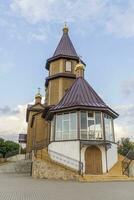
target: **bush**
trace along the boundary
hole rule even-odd
[[[118,143],[118,153],[124,156],[126,156],[126,155],[129,151],[130,150],[134,150],[134,145],[130,140],[130,138],[121,138],[120,142],[119,140]]]

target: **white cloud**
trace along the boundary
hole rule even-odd
[[[19,105],[15,107],[17,108],[12,109],[7,106],[6,106],[2,108],[0,106],[0,138],[8,139],[18,141],[19,132],[20,133],[25,133],[26,135],[27,131],[26,114],[27,105],[32,105],[36,102],[35,101],[34,99],[33,101],[29,103],[25,105]],[[45,97],[43,95],[42,99],[42,103],[44,103],[44,101]]]
[[[118,139],[122,137],[129,137],[134,140],[134,104],[130,104],[128,105],[122,105],[118,106],[115,108],[120,115],[118,119],[116,120],[115,121],[115,130],[116,138]]]
[[[75,1],[71,0],[65,1],[67,0],[39,0],[41,1],[35,0],[12,0],[12,2],[10,6],[12,10],[16,12],[21,14],[24,17],[30,22],[34,23],[42,21],[50,22],[51,21],[58,22],[62,22],[66,20],[69,21],[75,21],[79,19],[91,18],[94,16],[96,16],[105,4],[106,0],[85,0],[83,1],[79,0]]]
[[[34,40],[41,41],[42,42],[46,42],[48,38],[52,36],[52,34],[49,26],[46,25],[45,27],[43,26],[39,26],[36,30],[29,32],[29,34],[27,38],[28,40],[28,42],[30,42]]]
[[[118,140],[123,137],[128,137],[128,134],[124,128],[125,127],[120,126],[122,125],[117,125],[119,124],[115,122],[114,128],[115,130],[115,134],[116,140]]]
[[[112,33],[120,37],[126,37],[126,38],[134,36],[134,5],[134,1],[132,0],[128,0],[127,3],[124,7],[120,5],[116,6],[114,6],[110,7],[109,18],[106,24],[106,28],[108,32]]]
[[[6,139],[10,139],[17,140],[18,138],[18,134],[21,133],[26,133],[26,124],[25,120],[26,112],[26,105],[19,105],[14,109],[13,110],[13,111],[10,110],[12,109],[6,109],[10,111],[9,112],[5,114],[3,112],[3,115],[1,112],[0,117],[0,137],[4,137]],[[14,111],[16,110],[18,112],[12,112]],[[4,108],[3,111],[4,112]]]
[[[122,85],[122,92],[124,96],[128,98],[128,97],[132,97],[133,99],[134,95],[134,80],[126,80],[128,81],[124,81]]]
[[[78,25],[76,26],[79,31],[79,27],[83,23],[85,28],[81,31],[83,33],[84,29],[88,27],[88,31],[95,29],[90,27],[96,27],[104,32],[112,33],[116,36],[121,37],[126,37],[126,38],[134,36],[134,0],[129,0],[126,2],[122,1],[94,0],[83,0],[85,1],[78,0],[74,1],[74,0],[44,0],[11,0],[10,9],[19,16],[23,17],[30,23],[35,24],[45,22],[44,26],[49,23],[62,23],[65,21],[69,22],[73,22]],[[42,33],[34,35],[33,36],[34,39],[44,40]]]
[[[1,108],[0,109],[2,111],[0,114],[0,137],[4,137],[6,139],[10,139],[15,140],[17,141],[19,132],[20,133],[26,133],[27,129],[26,116],[26,111],[27,105],[19,105],[14,109],[12,110],[7,107]],[[119,118],[115,120],[115,132],[116,140],[120,139],[122,137],[128,137],[134,140],[134,104],[129,104],[131,105],[122,105],[118,106],[115,108],[118,113],[120,114]],[[35,103],[34,102],[34,101],[30,103],[31,104]],[[4,111],[5,109],[6,113],[4,115]],[[44,96],[42,102],[42,104],[44,100]]]

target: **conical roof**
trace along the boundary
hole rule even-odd
[[[118,116],[118,114],[114,112],[111,108],[108,107],[105,103],[94,90],[84,78],[80,77],[76,79],[71,87],[65,94],[59,103],[49,110],[52,111],[54,111],[53,112],[62,110],[72,108],[83,108],[81,107],[89,108],[93,108],[103,110],[108,110],[113,113],[114,113],[115,116]]]
[[[74,59],[78,61],[79,60],[79,56],[78,56],[71,40],[68,33],[68,28],[64,27],[66,28],[63,28],[63,34],[54,53],[52,57],[47,60],[46,65],[46,69],[49,69],[49,65],[51,61],[61,58],[67,58]]]
[[[72,42],[71,42],[70,38],[68,34],[68,32],[63,32],[62,38],[61,39],[53,55],[53,57],[61,55],[74,57],[78,57],[78,56]]]

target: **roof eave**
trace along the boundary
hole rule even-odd
[[[52,61],[62,58],[65,58],[74,60],[79,61],[79,57],[77,56],[65,55],[59,54],[58,56],[54,56],[48,59],[47,59],[45,67],[48,71],[49,70],[50,64]],[[86,65],[82,60],[81,62],[86,66]]]
[[[60,73],[53,75],[46,78],[45,85],[46,88],[48,85],[49,80],[51,80],[61,77],[69,78],[67,77],[74,79],[76,79],[76,75],[75,74],[67,73]]]
[[[90,110],[103,111],[109,113],[114,119],[118,117],[120,115],[111,109],[112,108],[106,107],[96,107],[90,106],[92,107],[88,106],[84,106],[80,105],[78,106],[67,107],[59,109],[52,110],[54,109],[50,109],[49,113],[53,114],[54,116],[55,113],[67,111],[80,110],[84,109],[85,110]]]

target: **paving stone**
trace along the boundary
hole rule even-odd
[[[134,198],[134,182],[111,182],[105,183],[107,182],[95,183],[84,183],[69,181],[58,181],[43,179],[34,179],[29,176],[22,175],[0,174],[0,200],[133,200]]]

